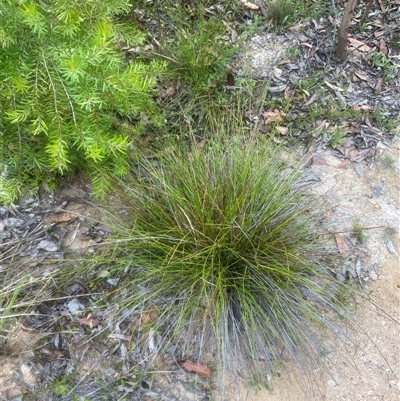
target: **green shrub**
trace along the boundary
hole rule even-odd
[[[335,327],[328,317],[328,310],[341,310],[341,304],[334,294],[344,285],[336,282],[327,271],[334,261],[333,253],[326,249],[321,206],[299,186],[300,170],[288,165],[277,148],[268,142],[233,137],[227,139],[222,128],[218,132],[222,139],[211,140],[204,146],[167,146],[158,160],[143,158],[137,162],[137,174],[119,185],[118,190],[127,205],[134,222],[132,226],[123,230],[111,256],[101,256],[101,269],[110,277],[119,277],[121,283],[112,298],[122,309],[144,314],[157,310],[156,315],[146,321],[141,333],[147,336],[150,329],[162,336],[165,344],[175,344],[178,358],[188,357],[202,359],[203,351],[213,343],[216,348],[215,362],[220,373],[232,368],[259,380],[265,377],[263,369],[271,368],[281,360],[281,351],[285,350],[297,361],[304,364],[313,359],[319,348],[317,327]]]
[[[84,2],[76,0],[5,0],[0,3],[0,140],[1,153],[0,168],[2,189],[0,195],[1,200],[12,200],[20,191],[22,186],[36,186],[41,180],[73,172],[80,169],[92,174],[94,189],[103,195],[109,185],[108,175],[123,175],[126,170],[126,153],[130,143],[139,130],[137,125],[123,123],[124,118],[134,122],[140,120],[142,112],[149,116],[154,111],[151,94],[155,84],[155,74],[163,66],[155,61],[149,65],[139,62],[126,63],[123,52],[119,50],[118,42],[129,46],[143,42],[145,35],[116,16],[130,11],[129,0],[96,0]]]
[[[189,26],[183,25],[178,28],[176,38],[171,40],[167,45],[165,50],[167,58],[170,62],[170,67],[174,77],[182,78],[183,82],[189,85],[195,95],[200,95],[209,92],[217,86],[226,83],[226,67],[229,57],[233,54],[235,47],[230,45],[223,37],[227,33],[226,29],[222,23],[215,19],[206,19],[203,17],[199,17]]]

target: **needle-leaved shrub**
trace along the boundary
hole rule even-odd
[[[2,149],[0,163],[0,198],[4,201],[10,201],[20,193],[23,186],[25,192],[44,179],[82,170],[90,174],[95,192],[101,195],[106,192],[110,184],[109,176],[122,175],[126,172],[126,152],[134,136],[138,134],[138,124],[122,123],[127,119],[134,122],[149,118],[154,111],[151,95],[155,84],[155,74],[163,68],[159,61],[146,64],[138,61],[127,62],[120,46],[133,46],[143,42],[146,36],[121,16],[129,12],[131,7],[128,0],[94,0],[90,1],[70,0],[4,0],[0,4],[0,145]]]

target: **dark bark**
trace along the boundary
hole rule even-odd
[[[352,17],[353,12],[357,4],[357,0],[348,0],[344,12],[339,30],[338,35],[338,40],[336,48],[336,56],[341,59],[345,60],[347,56],[347,44],[348,28],[350,24]]]

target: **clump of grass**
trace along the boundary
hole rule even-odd
[[[293,15],[294,10],[294,6],[290,0],[272,0],[268,2],[266,11],[267,13],[267,18],[272,21],[275,27],[285,26],[289,21],[288,21]]]
[[[396,160],[391,155],[387,154],[384,154],[380,160],[380,163],[384,169],[392,169],[394,168],[396,164]]]
[[[356,239],[359,243],[364,244],[367,238],[364,227],[358,221],[354,221],[353,224],[351,234],[352,237]]]
[[[167,147],[157,159],[141,158],[136,165],[138,173],[128,182],[119,183],[118,191],[130,209],[134,224],[123,231],[110,260],[108,271],[112,277],[121,277],[121,286],[116,290],[126,298],[119,302],[125,310],[152,317],[142,329],[142,335],[161,335],[163,344],[173,344],[178,358],[192,357],[201,360],[204,349],[214,348],[216,365],[220,374],[238,369],[255,380],[264,381],[264,371],[280,361],[283,350],[302,366],[314,360],[319,348],[318,327],[334,327],[327,314],[328,309],[339,311],[342,304],[335,294],[345,284],[336,282],[328,272],[333,260],[321,235],[324,230],[319,204],[299,186],[300,169],[289,166],[278,149],[269,142],[236,136],[225,136],[219,131],[223,138],[210,140],[204,147],[195,144]]]

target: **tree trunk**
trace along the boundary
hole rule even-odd
[[[338,40],[336,48],[336,56],[341,59],[345,60],[347,56],[347,42],[348,28],[351,21],[353,12],[357,4],[357,0],[348,0],[344,12],[339,30],[338,35]]]

